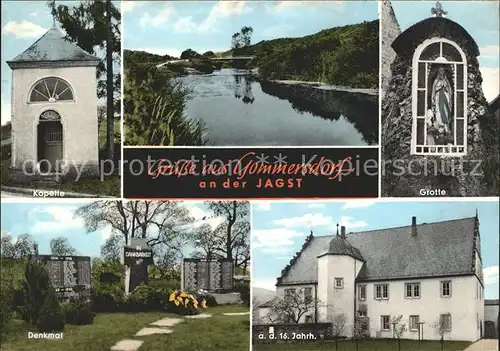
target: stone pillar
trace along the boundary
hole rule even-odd
[[[124,247],[124,251],[123,262],[126,266],[125,279],[125,294],[127,295],[138,286],[142,284],[148,284],[148,265],[153,263],[152,249],[147,245],[147,239],[135,238],[131,240],[131,244]]]

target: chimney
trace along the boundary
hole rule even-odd
[[[412,218],[412,237],[416,237],[417,235],[417,229],[416,218],[414,215]]]
[[[345,240],[346,238],[346,228],[345,226],[341,226],[341,238]]]

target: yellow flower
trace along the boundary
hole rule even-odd
[[[183,291],[183,292],[180,293],[180,296],[183,297],[187,297],[190,295],[188,294],[187,293]]]
[[[204,298],[201,303],[202,308],[206,308],[206,301]]]
[[[180,304],[178,300],[175,300],[174,302],[176,306],[179,306]]]
[[[189,303],[189,300],[187,299],[185,299],[184,306],[187,307]]]
[[[180,302],[181,304],[183,302],[183,298],[179,296],[177,296],[176,300]]]
[[[169,297],[169,300],[170,302],[175,300],[176,298],[176,291],[175,291],[171,293]]]
[[[191,300],[193,301],[193,304],[196,309],[198,306],[198,301],[195,299]]]

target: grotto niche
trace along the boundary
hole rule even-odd
[[[480,54],[478,45],[468,32],[459,24],[442,16],[446,14],[439,3],[431,11],[433,16],[417,23],[402,32],[390,45],[396,56],[391,65],[389,81],[382,103],[382,196],[403,197],[438,195],[445,196],[498,196],[499,191],[498,170],[498,122],[488,111],[488,103],[484,96],[478,58]]]

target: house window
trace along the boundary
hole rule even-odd
[[[388,284],[383,284],[379,285],[376,285],[375,288],[375,299],[387,299],[389,298],[388,289]]]
[[[335,288],[340,289],[344,288],[343,287],[343,278],[335,278]]]
[[[29,95],[29,103],[38,102],[48,102],[53,103],[59,101],[73,101],[74,97],[73,92],[69,84],[65,81],[59,78],[55,77],[48,77],[42,79],[35,83]]]
[[[440,326],[443,331],[451,331],[451,315],[449,314],[441,314],[440,317]]]
[[[308,287],[304,289],[304,302],[307,304],[311,302],[312,300],[312,288],[310,287]]]
[[[442,281],[441,284],[441,297],[451,297],[451,281]]]
[[[419,321],[420,323],[419,316],[417,315],[411,315],[409,319],[409,327],[410,331],[418,331],[419,327]]]
[[[366,300],[366,285],[359,285],[358,288],[358,296],[359,300]]]
[[[382,316],[381,317],[381,330],[385,331],[389,331],[390,329],[390,316],[386,315]]]
[[[361,317],[366,317],[367,315],[366,311],[358,311],[358,316]]]
[[[420,298],[420,283],[407,283],[405,286],[405,294],[406,298]]]
[[[434,38],[426,41],[416,49],[413,59],[413,78],[412,99],[413,119],[412,142],[411,153],[422,155],[449,155],[458,156],[467,154],[467,64],[464,52],[456,43],[444,38]]]
[[[294,295],[295,295],[296,291],[296,289],[285,289],[285,297],[290,297]]]

